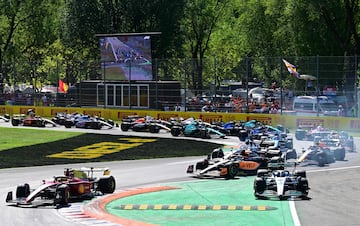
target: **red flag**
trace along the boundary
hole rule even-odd
[[[61,80],[59,80],[59,91],[62,92],[66,93],[68,89],[68,85]]]

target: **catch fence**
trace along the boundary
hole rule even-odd
[[[343,109],[342,116],[359,117],[359,89],[358,56],[341,57],[333,56],[309,56],[307,57],[260,57],[254,58],[246,57],[240,61],[233,59],[217,57],[202,59],[154,59],[150,62],[145,62],[140,59],[123,62],[58,62],[50,67],[48,62],[40,61],[23,61],[2,62],[2,80],[0,92],[0,104],[7,105],[92,107],[128,109],[146,109],[170,111],[209,111],[251,113],[270,113],[295,114],[294,107],[294,99],[299,96],[310,96],[314,97],[325,96],[333,105],[334,111],[338,111],[340,105]],[[316,110],[320,112],[319,106]]]

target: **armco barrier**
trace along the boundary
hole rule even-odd
[[[191,117],[198,118],[206,122],[222,121],[225,122],[235,120],[247,121],[253,119],[261,121],[267,124],[275,126],[280,124],[291,129],[295,129],[300,125],[310,125],[315,126],[320,125],[326,128],[337,130],[344,130],[358,133],[360,130],[360,118],[342,117],[300,117],[291,115],[269,114],[249,114],[239,113],[207,112],[188,112],[166,111],[138,110],[139,109],[127,110],[106,108],[77,108],[55,107],[23,106],[9,106],[0,106],[0,115],[7,114],[13,115],[14,114],[26,114],[29,108],[35,110],[36,114],[48,118],[55,116],[57,112],[61,112],[72,113],[76,112],[86,114],[93,116],[99,116],[116,121],[120,121],[125,117],[132,115],[146,116],[147,115],[160,119],[168,120],[172,117],[178,117],[187,118]]]

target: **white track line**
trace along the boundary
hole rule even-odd
[[[293,201],[289,201],[290,211],[293,219],[294,225],[295,226],[301,226],[299,218],[297,214],[296,208],[295,206],[295,202]]]
[[[310,173],[316,172],[320,172],[333,171],[344,170],[353,169],[360,168],[360,166],[351,166],[347,167],[341,167],[337,168],[325,169],[320,169],[312,170],[306,171]]]
[[[289,201],[289,203],[290,209],[294,224],[294,226],[301,226],[299,218],[296,210],[295,203],[294,201]],[[333,171],[344,170],[360,168],[360,166],[350,166],[348,167],[343,167],[328,169],[322,169],[310,170],[306,172],[313,173],[320,172]]]

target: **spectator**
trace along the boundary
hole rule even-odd
[[[351,117],[356,117],[356,107],[357,106],[353,105],[350,110],[351,111],[350,115],[351,113]]]
[[[278,110],[274,104],[273,103],[269,111],[270,114],[277,114]]]
[[[271,87],[274,91],[275,90],[277,85],[275,81],[273,83],[272,81]]]
[[[31,105],[32,103],[31,96],[32,95],[28,94],[26,96],[26,105]]]
[[[249,112],[252,113],[253,113],[256,107],[256,102],[254,101],[252,101],[249,106]]]
[[[267,102],[263,102],[261,106],[261,108],[260,112],[263,113],[269,113],[269,110]]]
[[[212,104],[209,102],[207,103],[202,107],[201,111],[204,112],[212,112],[214,110]]]
[[[42,96],[42,100],[43,106],[46,106],[47,104],[47,98],[45,94]]]
[[[173,110],[177,111],[181,111],[181,107],[179,103],[178,102],[175,106],[175,109]]]
[[[287,95],[290,100],[294,98],[293,97],[294,95],[292,90],[289,90],[287,94]]]
[[[339,105],[338,110],[338,116],[346,116],[344,114],[345,112],[343,107],[341,106],[343,105]]]

